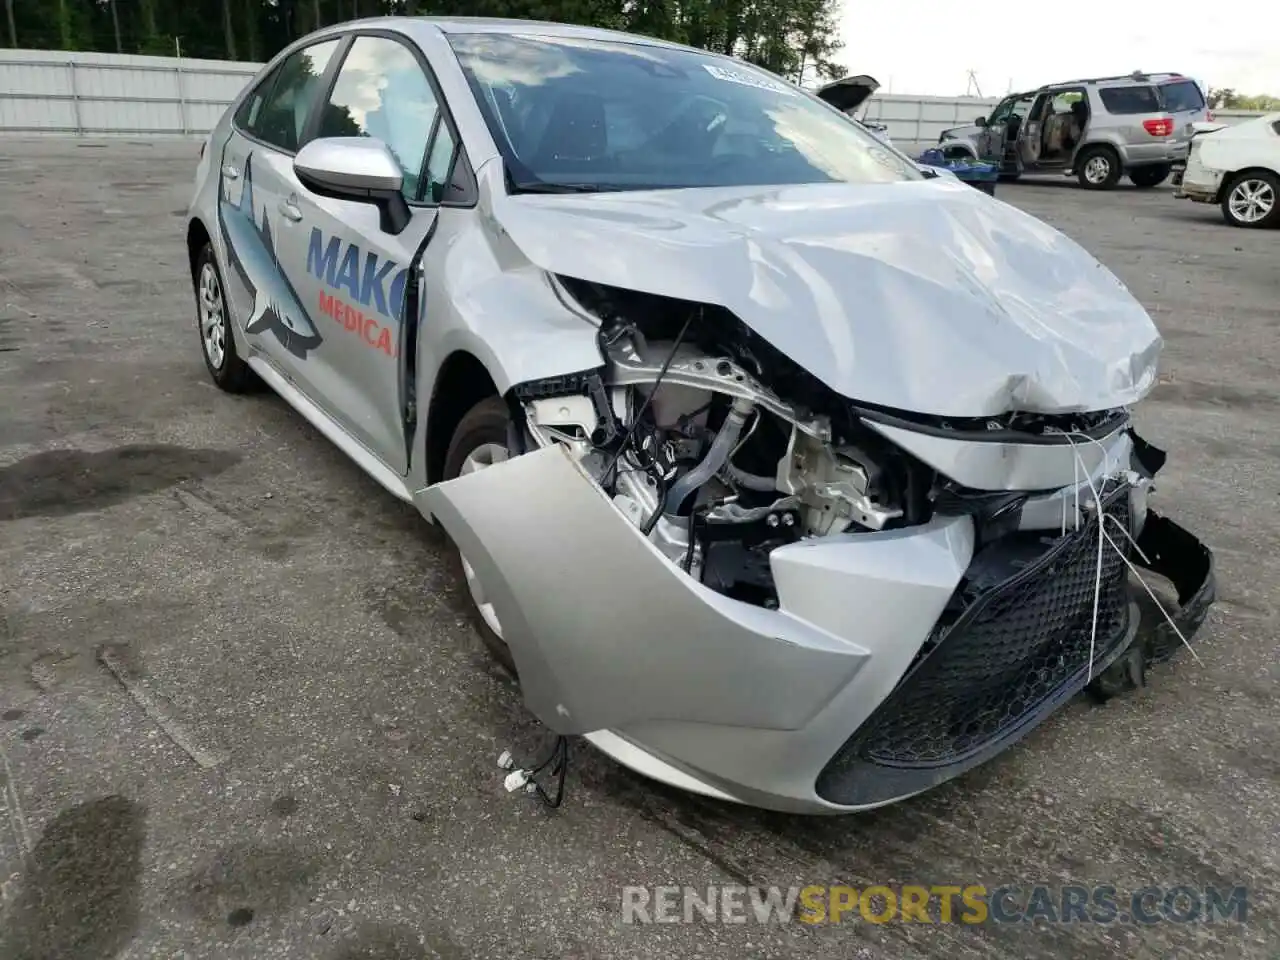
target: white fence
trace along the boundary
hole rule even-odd
[[[260,64],[145,56],[17,50],[0,50],[0,134],[161,137],[197,136],[209,132],[223,111],[259,68]]]
[[[108,54],[18,50],[0,50],[0,134],[153,137],[189,137],[204,135],[261,65],[254,63]],[[884,94],[870,100],[865,119],[885,123],[894,143],[924,145],[934,143],[945,128],[970,124],[979,115],[987,115],[998,99],[931,97]],[[1220,111],[1217,118],[1228,124],[1259,114],[1240,111]]]

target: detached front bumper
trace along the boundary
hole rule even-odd
[[[671,564],[616,508],[564,448],[550,447],[427,489],[420,496],[475,568],[499,614],[529,708],[558,733],[580,733],[627,765],[684,788],[780,811],[835,813],[883,805],[942,783],[1010,746],[1092,680],[1114,679],[1115,664],[1161,659],[1174,649],[1166,635],[1139,621],[1125,557],[1170,577],[1178,590],[1180,629],[1188,637],[1202,620],[1214,596],[1212,556],[1193,536],[1151,513],[1137,538],[1144,560],[1118,529],[1135,530],[1133,489],[1123,485],[1105,498],[1104,521],[1118,547],[1105,550],[1095,637],[1092,632],[1099,520],[1096,515],[1076,529],[999,539],[983,547],[972,516],[940,517],[921,527],[803,541],[774,550],[769,556],[780,603],[776,611],[736,601],[709,590]]]

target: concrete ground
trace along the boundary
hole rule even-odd
[[[196,146],[6,141],[0,148],[0,798],[0,957],[423,960],[427,958],[798,958],[1277,957],[1280,787],[1277,630],[1280,460],[1280,234],[1228,229],[1217,210],[1174,200],[1167,189],[1090,195],[1061,180],[1000,187],[999,196],[1060,226],[1110,266],[1145,304],[1168,340],[1160,385],[1138,416],[1144,434],[1171,452],[1158,501],[1216,549],[1221,598],[1203,632],[1200,658],[1157,669],[1148,689],[1105,706],[1077,702],[1002,758],[925,796],[872,814],[819,820],[757,813],[653,787],[584,747],[575,750],[565,805],[556,812],[503,792],[494,758],[508,744],[531,754],[545,742],[471,630],[438,538],[274,396],[225,397],[209,383],[198,350],[182,235]],[[1152,884],[1250,888],[1247,923],[1038,924],[630,925],[621,923],[621,887],[636,884],[834,884],[1113,884],[1122,894]]]

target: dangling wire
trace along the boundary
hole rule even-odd
[[[530,771],[530,781],[538,795],[549,807],[558,808],[563,799],[569,759],[568,738],[562,735],[558,735],[550,753],[544,760]],[[556,788],[554,796],[549,795],[536,778],[546,769],[549,775],[556,778]]]
[[[694,318],[695,314],[692,310],[686,318],[670,350],[661,367],[653,385],[640,408],[635,414],[629,427],[612,459],[606,467],[601,477],[600,483],[602,487],[609,487],[618,462],[630,443],[643,416],[652,402],[677,353]],[[660,501],[657,509],[660,511],[662,505]],[[701,317],[701,309],[696,312]]]

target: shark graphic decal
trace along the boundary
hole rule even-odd
[[[231,199],[229,181],[221,177],[218,209],[219,225],[224,245],[236,276],[253,299],[252,311],[245,328],[251,334],[270,332],[290,354],[302,360],[324,340],[280,267],[275,251],[271,224],[264,206],[260,227],[257,220],[253,182],[253,154],[246,158],[242,179],[242,188],[238,203]]]

